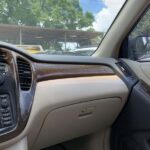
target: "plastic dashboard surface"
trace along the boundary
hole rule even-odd
[[[0,138],[1,143],[2,142],[11,138],[15,136],[21,132],[25,126],[27,122],[31,109],[36,86],[36,83],[42,81],[54,79],[66,78],[79,77],[96,76],[103,75],[113,75],[114,71],[109,67],[104,65],[90,64],[60,64],[38,63],[25,57],[18,53],[5,48],[1,48],[0,51],[0,98],[1,102],[0,109],[1,115],[0,133],[3,138]]]
[[[0,63],[2,64],[2,67],[0,66],[0,76],[1,74],[0,83],[0,96],[7,97],[6,104],[4,103],[6,110],[4,111],[10,110],[10,114],[4,114],[4,116],[8,115],[11,116],[12,122],[10,126],[8,122],[3,124],[8,124],[6,128],[2,123],[2,128],[0,125],[0,143],[1,141],[0,148],[5,147],[5,143],[10,142],[11,145],[16,142],[23,137],[27,136],[29,143],[28,142],[30,149],[36,141],[40,148],[48,144],[41,145],[40,135],[40,131],[48,113],[48,112],[61,107],[65,107],[70,105],[74,105],[76,110],[76,104],[84,103],[96,100],[100,100],[98,104],[102,99],[113,98],[117,99],[112,108],[111,107],[112,113],[111,114],[115,113],[112,117],[108,116],[105,121],[106,123],[106,127],[110,126],[121,110],[126,100],[128,93],[128,89],[124,82],[118,77],[122,73],[116,64],[116,61],[112,59],[101,59],[90,57],[79,57],[79,60],[75,55],[74,57],[60,56],[56,57],[48,56],[44,56],[47,58],[43,58],[43,56],[30,56],[24,52],[10,45],[5,45],[5,43],[0,43]],[[2,116],[0,116],[1,122],[4,122],[4,120],[9,121],[10,118],[5,118]],[[4,71],[8,71],[4,75],[1,68],[5,67]],[[2,99],[0,98],[0,108],[4,106],[2,104]],[[40,92],[40,90],[45,88],[45,94]],[[109,102],[106,106],[106,110],[110,108]],[[93,132],[98,128],[92,128],[91,131]],[[63,95],[69,96],[65,99],[64,99]],[[0,109],[0,113],[2,114],[4,110]],[[48,99],[52,96],[54,96],[53,99]],[[60,98],[59,96],[62,91],[62,95]],[[38,124],[35,128],[34,123]],[[51,102],[54,102],[54,108]],[[85,131],[82,135],[87,134]],[[98,121],[103,121],[103,118]],[[88,94],[87,91],[91,91]],[[37,97],[40,98],[37,101]],[[90,123],[93,117],[91,117]],[[71,82],[66,82],[69,80]],[[63,87],[60,89],[61,85]],[[40,100],[42,102],[40,105]],[[95,118],[98,116],[96,114]],[[58,141],[56,140],[54,143]]]

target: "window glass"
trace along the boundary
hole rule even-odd
[[[135,60],[150,60],[150,10],[148,10],[141,19],[136,26],[129,36],[128,41],[128,48],[129,58]]]
[[[97,48],[100,42],[110,26],[118,12],[126,0],[0,0],[0,40],[6,42],[13,44],[22,49],[32,54],[61,55],[75,55],[73,56],[81,55],[83,56],[88,55],[92,55]]]

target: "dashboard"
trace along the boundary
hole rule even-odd
[[[61,56],[57,62],[53,60],[55,56],[49,61],[47,56],[42,60],[39,54],[37,57],[31,56],[11,46],[6,47],[2,46],[0,49],[0,143],[7,143],[9,140],[11,145],[24,137],[27,137],[29,149],[38,149],[77,137],[82,136],[94,132],[99,129],[102,129],[111,125],[121,110],[126,100],[128,93],[128,89],[124,83],[116,73],[114,67],[116,67],[114,59],[109,62],[102,60],[98,62],[95,58],[90,60],[82,57],[78,60],[72,61],[71,60],[63,62]],[[51,120],[55,125],[55,127],[50,125]],[[69,124],[70,121],[77,122],[73,124]],[[65,118],[66,114],[68,117],[62,121],[61,118]],[[103,117],[103,113],[107,114],[105,118]],[[86,124],[90,124],[89,125],[85,128]],[[5,144],[1,147],[5,148]],[[72,128],[76,129],[73,132]],[[59,126],[61,122],[62,126]]]

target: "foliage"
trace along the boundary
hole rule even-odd
[[[1,0],[0,3],[0,23],[7,24],[15,24],[20,25],[37,26],[50,28],[67,29],[80,29],[84,27],[87,27],[92,26],[92,22],[94,21],[94,16],[89,12],[83,13],[83,11],[79,3],[79,0]]]
[[[150,37],[150,9],[142,18],[140,21],[134,29],[131,35],[131,37],[135,37],[141,35],[149,35]]]

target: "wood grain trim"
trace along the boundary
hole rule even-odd
[[[20,134],[25,127],[27,123],[30,113],[33,101],[34,94],[36,85],[36,77],[34,69],[31,61],[24,57],[16,53],[6,49],[2,48],[0,48],[0,53],[4,52],[6,55],[5,59],[3,60],[9,67],[10,68],[9,75],[12,79],[13,84],[11,86],[15,87],[10,89],[12,89],[11,93],[9,89],[7,89],[4,91],[4,95],[6,93],[8,93],[10,96],[13,90],[13,95],[11,98],[11,103],[12,101],[15,105],[14,111],[13,113],[15,114],[14,118],[16,118],[15,121],[14,125],[10,130],[6,129],[6,132],[2,133],[0,133],[0,143],[7,141],[15,137]],[[32,86],[30,90],[25,92],[20,89],[20,83],[18,74],[17,63],[17,58],[21,58],[28,62],[30,65],[32,72],[33,79],[32,80]],[[2,95],[3,93],[2,91],[1,91]],[[8,88],[7,86],[5,87]]]
[[[53,79],[67,78],[76,77],[91,76],[108,75],[113,75],[115,74],[113,70],[109,67],[104,65],[97,65],[93,64],[89,65],[75,64],[46,64],[36,63],[35,66],[36,73],[38,82],[41,81]]]

